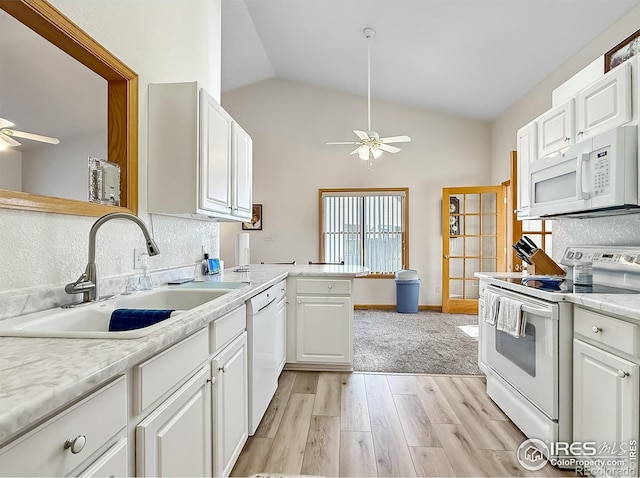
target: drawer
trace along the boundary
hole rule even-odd
[[[127,438],[122,438],[113,446],[99,458],[88,468],[78,476],[81,478],[102,477],[124,477],[128,476],[127,452]]]
[[[341,279],[297,279],[297,294],[347,295],[351,295],[351,280]]]
[[[640,325],[628,322],[599,313],[576,307],[574,315],[574,330],[576,334],[579,334],[593,341],[601,343],[628,354],[636,357],[640,357]]]
[[[246,305],[242,306],[228,313],[211,323],[209,327],[209,353],[214,354],[240,334],[246,329]]]
[[[67,409],[14,442],[9,444],[0,450],[0,476],[65,476],[105,445],[127,426],[127,396],[124,376],[120,378]],[[77,437],[84,437],[84,447],[80,446],[82,438],[77,438],[75,446],[79,447],[74,454],[71,448],[64,448],[66,442]]]
[[[283,280],[276,284],[275,289],[277,293],[277,300],[282,300],[285,296],[286,298],[287,286],[287,281]]]
[[[134,414],[140,413],[171,389],[193,373],[208,358],[207,329],[202,330],[183,340],[165,351],[142,363],[133,367],[133,385],[134,391],[133,396]]]

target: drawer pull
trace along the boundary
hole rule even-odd
[[[593,333],[598,333],[602,331],[602,328],[598,327],[594,325],[592,328]]]
[[[64,449],[69,449],[74,454],[80,453],[86,445],[86,435],[79,435],[72,439],[67,439],[64,444]]]
[[[629,373],[619,369],[617,373],[620,378],[624,378],[630,375],[629,374]]]

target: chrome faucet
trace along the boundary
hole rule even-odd
[[[83,293],[83,301],[79,304],[72,304],[71,306],[93,302],[99,299],[99,292],[97,272],[97,267],[95,261],[95,251],[96,235],[99,228],[105,223],[113,219],[126,219],[130,220],[138,225],[142,231],[145,237],[147,249],[149,256],[154,256],[160,253],[158,246],[150,235],[148,230],[143,221],[133,214],[121,212],[113,212],[105,215],[99,218],[92,226],[89,235],[89,243],[88,262],[85,271],[76,281],[65,286],[65,292],[69,294]]]

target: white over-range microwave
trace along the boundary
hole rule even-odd
[[[542,158],[529,165],[529,176],[527,185],[530,189],[531,205],[529,215],[533,217],[593,215],[609,213],[614,210],[637,209],[639,205],[638,137],[638,125],[617,127],[571,146],[562,154],[549,158]]]

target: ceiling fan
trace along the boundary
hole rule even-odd
[[[20,138],[52,144],[58,144],[60,143],[59,139],[42,135],[20,131],[13,129],[14,124],[4,118],[0,118],[0,149],[3,149],[7,147],[14,147],[22,144],[14,138]]]
[[[380,138],[377,132],[371,130],[371,60],[370,56],[371,50],[371,38],[375,37],[376,31],[372,28],[368,27],[363,30],[364,35],[368,41],[368,131],[354,130],[354,132],[358,137],[360,141],[346,142],[330,142],[325,144],[332,145],[339,145],[344,144],[359,145],[355,150],[350,153],[352,155],[357,153],[361,160],[369,160],[369,167],[372,167],[373,159],[377,159],[384,151],[394,153],[401,151],[400,147],[392,146],[388,143],[410,142],[411,138],[405,135]]]

